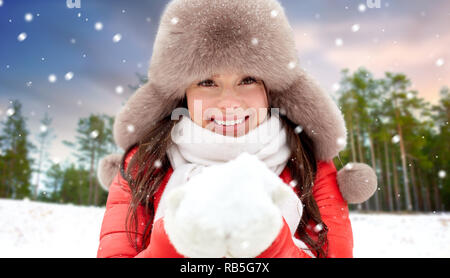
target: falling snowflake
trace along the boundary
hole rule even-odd
[[[297,125],[295,129],[294,130],[295,133],[297,134],[301,133],[303,129],[301,125]]]
[[[124,90],[122,86],[118,86],[115,88],[115,92],[118,94],[122,94]]]
[[[358,24],[353,24],[351,28],[352,32],[356,32],[360,30],[360,25]]]
[[[344,146],[346,143],[346,138],[342,137],[338,137],[336,141],[339,146]]]
[[[414,94],[410,92],[408,92],[406,96],[408,98],[406,99],[410,99],[414,98]]]
[[[256,38],[252,38],[251,42],[252,42],[253,45],[257,45],[258,43],[258,39]]]
[[[241,248],[243,249],[247,249],[250,245],[251,244],[247,241],[243,241],[241,244]]]
[[[335,41],[335,45],[339,47],[343,45],[343,40],[341,38],[337,38]]]
[[[90,137],[94,139],[98,137],[99,133],[97,130],[93,130],[90,134]]]
[[[103,28],[103,23],[101,22],[96,22],[94,28],[96,29],[94,30],[101,31]]]
[[[445,178],[446,174],[447,173],[443,170],[441,170],[438,172],[438,176],[441,178]]]
[[[3,6],[3,0],[0,0],[0,7]]]
[[[135,127],[134,126],[130,124],[130,125],[127,126],[127,131],[131,133],[135,131]]]
[[[290,182],[289,181],[289,186],[292,186],[290,187],[295,188],[297,185],[298,183],[295,179],[293,180]]]
[[[340,84],[338,83],[334,83],[332,86],[333,91],[338,91],[340,88]]]
[[[348,163],[344,168],[347,170],[351,170],[353,168],[353,164],[352,163]]]
[[[295,61],[291,61],[288,65],[289,70],[290,69],[294,69],[296,65],[296,62]]]
[[[65,75],[65,80],[69,81],[70,80],[73,78],[74,74],[73,72],[67,72]]]
[[[40,131],[43,133],[45,133],[48,129],[49,128],[45,125],[41,125],[40,127]]]
[[[365,12],[366,10],[366,5],[362,4],[361,3],[358,7],[359,12]]]
[[[71,38],[70,41],[73,45],[74,44],[76,43],[76,39],[75,38]]]
[[[394,143],[398,143],[400,140],[400,136],[398,135],[396,135],[392,137],[392,142]]]
[[[25,21],[30,22],[33,20],[33,15],[30,13],[26,13],[24,17],[25,19]]]
[[[171,19],[171,23],[174,25],[178,23],[179,21],[180,20],[176,17],[174,17]]]
[[[27,34],[24,32],[23,32],[19,34],[17,38],[18,41],[20,42],[24,41],[27,37]]]
[[[115,34],[113,37],[113,41],[114,43],[118,43],[122,38],[122,35],[119,33]]]
[[[15,111],[13,108],[9,108],[10,109],[7,109],[6,114],[8,117],[12,117],[10,116],[14,115]]]
[[[26,85],[27,87],[31,87],[32,85],[32,81],[28,81],[27,83],[26,81]]]
[[[437,60],[436,61],[436,66],[440,67],[444,65],[445,62],[444,59],[440,58]]]
[[[313,228],[314,232],[318,233],[323,229],[323,225],[320,223],[318,224]]]
[[[272,18],[277,17],[277,16],[279,12],[276,10],[272,10],[271,12],[271,16]]]
[[[154,166],[157,168],[160,168],[162,165],[161,161],[158,159],[154,162]]]
[[[48,79],[50,83],[55,83],[57,80],[57,78],[55,74],[50,74],[48,77]]]

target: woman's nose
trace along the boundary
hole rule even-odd
[[[221,94],[220,98],[217,104],[217,107],[221,109],[229,109],[231,110],[240,108],[242,103],[241,104],[241,100],[236,93],[232,92],[223,92],[225,93]]]

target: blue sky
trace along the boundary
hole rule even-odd
[[[0,118],[4,117],[12,99],[21,100],[33,141],[40,127],[40,120],[46,111],[53,117],[53,127],[57,136],[50,149],[50,156],[59,160],[69,159],[71,150],[61,144],[62,140],[74,140],[78,119],[93,113],[115,115],[132,92],[127,86],[138,83],[136,73],[146,74],[161,13],[168,0],[137,1],[99,0],[81,0],[81,8],[68,8],[65,0],[0,0]],[[423,1],[401,0],[381,1],[381,8],[367,8],[365,0],[280,0],[294,29],[301,64],[318,82],[324,89],[332,94],[340,78],[340,70],[346,67],[353,70],[363,65],[380,78],[386,70],[406,73],[411,79],[420,96],[433,103],[437,103],[439,89],[444,85],[450,85],[449,55],[450,35],[450,2],[445,0]],[[18,35],[26,32],[26,40],[18,41]],[[121,40],[115,43],[112,38],[117,34],[121,34]],[[73,73],[73,78],[67,81],[64,76],[69,72]],[[24,19],[27,12],[33,16],[31,22]],[[99,21],[104,26],[100,31],[94,27]],[[48,82],[51,74],[56,75],[56,82]],[[123,93],[117,93],[117,86],[123,87]]]

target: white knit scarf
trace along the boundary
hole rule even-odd
[[[287,144],[286,137],[286,132],[278,116],[272,115],[246,134],[236,137],[222,135],[202,127],[192,121],[189,117],[183,116],[181,120],[174,126],[171,133],[173,144],[167,151],[168,157],[174,170],[169,180],[161,197],[154,219],[155,221],[164,216],[164,212],[166,207],[165,199],[169,192],[175,188],[184,184],[193,176],[201,172],[202,168],[216,164],[223,163],[236,158],[243,152],[247,152],[256,156],[278,175],[283,171],[291,154],[291,150]],[[289,225],[292,234],[294,234],[298,225],[300,218],[297,211],[302,211],[302,206],[300,201],[297,197],[295,200],[287,200],[285,205],[281,208],[282,214]]]

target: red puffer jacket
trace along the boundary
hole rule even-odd
[[[131,197],[127,181],[118,173],[111,184],[107,201],[105,214],[103,219],[100,236],[100,243],[96,257],[103,258],[121,257],[128,258],[133,257],[150,258],[154,257],[177,258],[184,258],[175,249],[165,232],[162,218],[154,223],[150,240],[147,244],[147,248],[138,253],[129,242],[125,228],[125,219]],[[347,203],[343,198],[338,188],[336,177],[337,173],[334,163],[330,161],[319,161],[317,173],[314,183],[313,195],[319,208],[321,217],[328,229],[328,243],[324,247],[328,252],[327,257],[353,257],[353,238]],[[284,218],[284,225],[279,234],[270,247],[269,247],[256,258],[310,258],[315,256],[308,250],[304,250],[307,246],[300,240],[297,231],[294,239]],[[139,241],[150,218],[141,205],[138,209],[138,246],[143,243]],[[154,198],[154,212],[157,207],[163,191],[174,169],[170,167],[159,189]],[[287,166],[279,176],[287,185],[292,179]],[[311,220],[306,231],[310,237],[316,240],[315,225]],[[124,166],[125,170],[133,154],[137,151],[137,146],[127,154]]]

